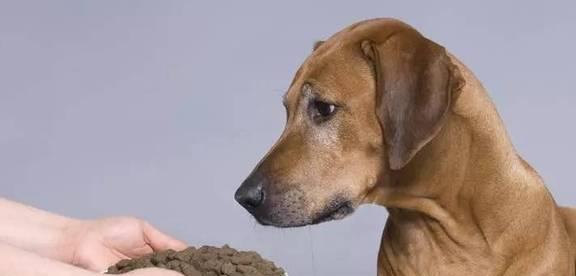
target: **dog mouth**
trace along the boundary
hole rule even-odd
[[[253,214],[258,223],[264,226],[272,226],[280,228],[294,228],[318,224],[325,222],[342,219],[353,213],[355,209],[352,203],[353,202],[334,200],[324,208],[322,212],[320,212],[313,218],[282,216],[275,215],[269,216],[261,216]]]
[[[352,203],[348,201],[338,202],[330,204],[328,206],[317,218],[313,220],[311,224],[317,224],[329,221],[342,219],[349,215],[353,213],[355,209],[354,208]]]

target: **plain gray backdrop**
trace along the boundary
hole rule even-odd
[[[355,21],[375,17],[395,17],[405,20],[461,58],[481,79],[495,101],[519,152],[537,169],[560,204],[576,205],[576,182],[573,178],[576,134],[575,123],[576,6],[574,1],[282,1],[156,1],[54,0],[48,1],[0,0],[0,195],[55,212],[79,218],[92,218],[114,215],[133,215],[149,220],[160,228],[194,245],[227,243],[238,248],[256,250],[282,265],[293,275],[375,275],[380,235],[387,215],[385,208],[368,205],[346,220],[310,227],[282,230],[259,226],[233,199],[235,189],[281,133],[285,118],[281,98],[298,66],[310,52],[314,41],[325,38]]]

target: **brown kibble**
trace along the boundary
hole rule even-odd
[[[251,255],[243,255],[237,254],[231,258],[231,262],[235,264],[239,264],[246,265],[252,263],[252,259]]]
[[[152,254],[151,262],[155,265],[156,265],[168,262],[167,261],[168,254],[171,253],[168,251],[162,251],[164,252],[159,252],[153,255]]]
[[[119,274],[120,272],[120,270],[115,266],[111,266],[113,267],[109,268],[107,273],[110,274]]]
[[[207,270],[218,271],[218,272],[221,270],[222,264],[218,259],[208,259],[204,264],[205,269]],[[215,257],[218,255],[211,255]]]
[[[172,260],[167,263],[166,262],[166,266],[168,269],[175,270],[179,270],[180,268],[180,261],[176,260]]]
[[[137,269],[149,267],[157,267],[164,268],[180,272],[186,276],[284,276],[284,271],[280,268],[276,267],[273,262],[263,259],[260,255],[253,251],[247,252],[238,251],[226,245],[221,248],[209,246],[203,246],[199,248],[190,247],[182,251],[177,252],[172,250],[158,252],[133,260],[123,260],[108,269],[108,274],[122,274]]]
[[[116,264],[116,267],[120,269],[121,269],[130,265],[132,261],[127,259],[123,260],[122,260]]]
[[[181,268],[180,272],[185,275],[188,276],[202,276],[202,273],[196,269],[193,265],[185,263],[181,263]]]
[[[258,273],[258,269],[252,266],[240,265],[238,265],[236,269],[246,275],[251,275],[256,273],[257,271]]]
[[[226,275],[230,275],[234,272],[236,272],[236,265],[235,267],[232,263],[226,262],[228,263],[224,263],[221,268],[221,272]]]

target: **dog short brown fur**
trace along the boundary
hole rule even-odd
[[[378,275],[576,275],[576,210],[558,207],[536,172],[517,154],[495,109],[485,90],[469,69],[438,45],[404,23],[391,19],[376,19],[357,23],[339,32],[323,43],[317,43],[313,52],[298,71],[285,97],[285,105],[288,113],[286,127],[278,141],[237,191],[236,198],[260,223],[280,227],[294,227],[342,218],[364,203],[374,203],[387,207],[389,214],[381,244],[378,262]]]

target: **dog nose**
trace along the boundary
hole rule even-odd
[[[255,176],[251,176],[246,179],[238,189],[235,194],[235,200],[241,205],[248,210],[251,211],[255,209],[261,205],[264,200],[263,182],[261,178]]]

